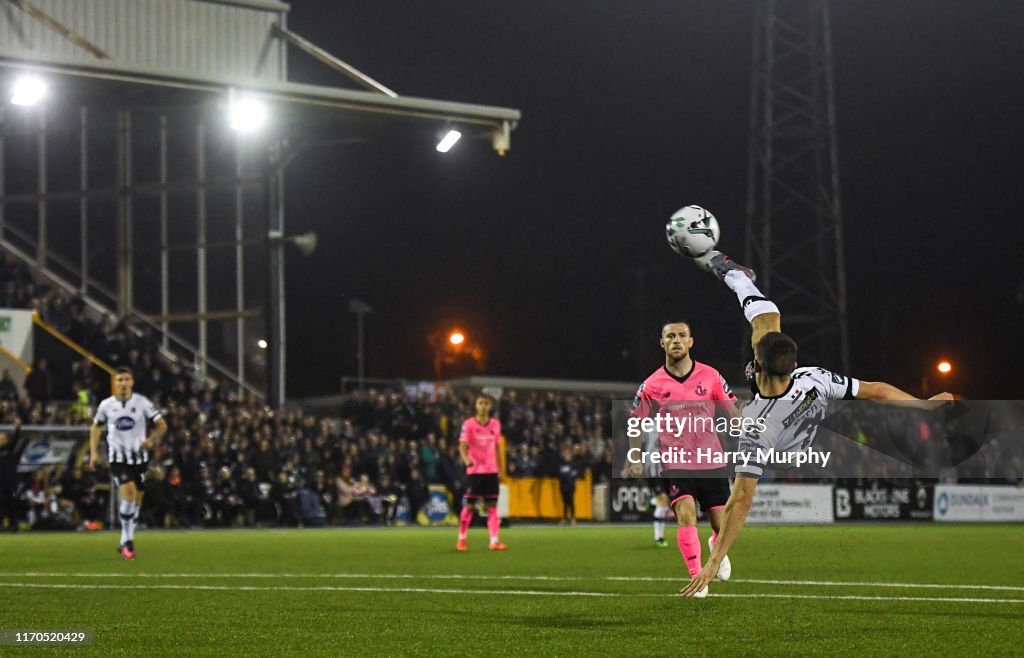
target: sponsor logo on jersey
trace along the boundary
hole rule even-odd
[[[124,416],[119,418],[115,421],[115,426],[117,430],[122,431],[128,431],[132,430],[135,426],[135,420],[128,416]]]
[[[783,428],[788,428],[795,422],[801,418],[813,405],[819,399],[819,394],[816,388],[811,388],[805,395],[804,400],[800,402],[796,409],[785,418],[782,422]]]

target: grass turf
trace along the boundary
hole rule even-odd
[[[0,653],[82,653],[148,655],[312,655],[483,654],[604,655],[752,654],[888,655],[1017,654],[1024,641],[1024,532],[1015,525],[877,525],[746,528],[733,552],[733,582],[713,585],[707,600],[684,600],[672,596],[688,578],[676,548],[655,549],[648,526],[514,527],[502,532],[509,552],[487,552],[485,530],[471,530],[469,553],[456,553],[454,529],[383,529],[138,532],[138,559],[124,563],[114,551],[118,536],[110,533],[48,534],[34,533],[0,536],[0,629],[90,629],[94,638],[90,648],[0,648]],[[851,582],[943,584],[939,587],[863,586]],[[800,583],[764,583],[751,580],[804,581]]]

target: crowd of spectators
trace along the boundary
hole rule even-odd
[[[435,399],[409,397],[404,393],[374,390],[351,395],[333,418],[319,418],[299,411],[281,412],[267,408],[251,397],[241,398],[220,388],[187,388],[176,386],[167,392],[158,389],[150,394],[162,411],[170,429],[154,452],[147,478],[143,520],[154,526],[304,525],[390,523],[398,519],[414,519],[427,500],[429,485],[443,485],[450,492],[454,510],[458,511],[468,481],[456,445],[462,421],[472,413],[473,393],[443,393]],[[498,414],[507,430],[509,476],[559,476],[567,463],[577,478],[590,470],[598,480],[611,478],[611,452],[606,440],[606,400],[554,393],[528,394],[509,393],[502,399]],[[104,517],[109,477],[103,465],[94,472],[79,466],[38,470],[20,481],[21,520],[47,525],[94,522]],[[24,399],[0,402],[0,423],[57,424],[89,422],[75,416],[71,408]],[[13,441],[28,438],[23,431]]]
[[[377,390],[352,394],[327,417],[268,409],[252,396],[239,396],[233,389],[201,380],[191,368],[162,354],[151,330],[106,317],[91,320],[84,303],[34,283],[25,268],[0,253],[0,288],[7,306],[36,309],[45,321],[111,365],[130,367],[137,391],[151,398],[163,412],[170,431],[154,452],[147,478],[143,521],[151,526],[309,525],[383,523],[414,519],[427,501],[430,485],[442,485],[450,492],[454,511],[458,512],[468,480],[456,444],[462,421],[473,413],[474,392],[443,392],[436,396],[417,396],[403,391]],[[595,482],[607,482],[613,477],[611,398],[561,392],[504,391],[496,410],[507,441],[506,466],[509,477],[559,477],[563,498],[588,471]],[[29,435],[28,431],[0,432],[0,522],[11,528],[19,521],[35,527],[93,527],[106,517],[110,493],[109,474],[104,464],[93,470],[83,467],[81,450],[75,462],[22,474],[16,473],[17,454]],[[110,394],[110,376],[87,359],[75,359],[61,365],[37,361],[20,396],[9,372],[0,373],[0,424],[87,426],[98,401]],[[964,455],[938,455],[940,429],[924,415],[905,415],[896,428],[889,417],[858,404],[858,413],[845,419],[833,447],[843,464],[855,461],[857,451],[880,446],[897,460],[870,462],[865,477],[899,477],[900,460],[945,459],[957,463]],[[980,478],[1020,476],[1020,449],[982,459]],[[53,381],[70,381],[71,394],[55,398]]]

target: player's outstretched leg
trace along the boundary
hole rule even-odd
[[[760,340],[767,332],[781,332],[781,314],[775,303],[766,298],[755,283],[756,276],[753,270],[740,264],[721,252],[713,250],[694,260],[698,266],[712,273],[735,293],[746,318],[752,327],[751,343],[754,348]]]

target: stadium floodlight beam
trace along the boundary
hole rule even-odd
[[[442,153],[446,153],[458,142],[462,135],[460,131],[452,129],[444,136],[436,146],[436,150]]]
[[[258,347],[262,350],[263,350],[267,349],[268,345],[267,341],[264,339],[259,339],[257,342]]]
[[[228,111],[230,128],[240,133],[252,133],[258,131],[267,123],[268,111],[266,103],[257,98],[246,96],[233,96],[229,101]]]
[[[13,84],[10,100],[10,104],[21,106],[32,106],[38,104],[46,95],[48,86],[44,80],[36,75],[26,74],[18,77]]]
[[[938,363],[936,367],[939,373],[945,375],[950,374],[952,370],[952,366],[949,361],[943,360]]]
[[[455,331],[449,336],[449,340],[450,344],[457,346],[462,344],[465,340],[465,336],[461,332]]]

